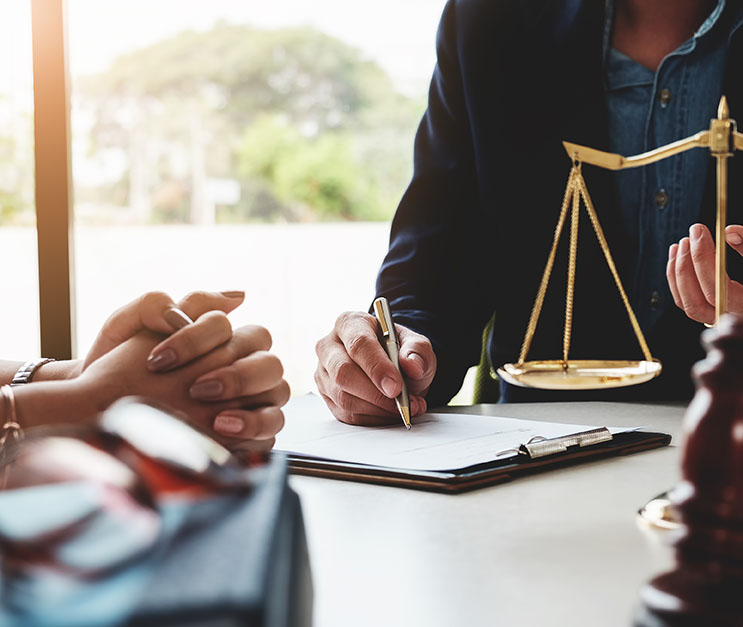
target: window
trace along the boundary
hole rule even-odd
[[[83,354],[103,320],[112,310],[146,290],[162,289],[177,297],[192,289],[245,289],[247,302],[231,316],[233,324],[258,323],[269,328],[295,394],[313,390],[314,345],[343,310],[367,308],[373,296],[375,275],[387,246],[390,219],[412,172],[413,135],[425,106],[427,86],[435,60],[435,33],[444,0],[379,0],[363,3],[334,0],[276,0],[272,3],[168,0],[103,3],[93,0],[68,0],[70,68],[73,80],[71,117],[74,190],[78,354]]]
[[[34,189],[33,92],[30,1],[17,1],[3,4],[0,10],[0,56],[3,60],[3,70],[0,74],[0,179],[0,264],[3,269],[2,302],[0,309],[0,344],[3,358],[23,360],[39,354],[39,324],[37,246]]]

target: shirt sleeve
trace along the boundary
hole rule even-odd
[[[468,110],[468,96],[460,62],[460,45],[464,38],[457,27],[456,0],[450,0],[444,10],[437,37],[437,62],[430,88],[428,106],[416,135],[413,177],[393,219],[389,249],[377,278],[377,296],[388,297],[396,322],[424,335],[431,341],[438,360],[438,370],[427,397],[428,405],[433,407],[447,403],[460,388],[467,368],[479,362],[483,327],[494,311],[495,303],[494,285],[487,261],[487,229],[478,200],[477,167],[474,156],[473,136]]]

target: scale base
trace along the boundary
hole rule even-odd
[[[548,360],[544,361],[528,361],[521,364],[505,364],[497,370],[498,375],[508,383],[522,387],[556,390],[587,390],[623,387],[647,382],[660,374],[663,367],[659,361],[589,360]]]

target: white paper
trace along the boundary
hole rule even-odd
[[[515,449],[535,436],[551,438],[583,432],[597,427],[467,414],[428,414],[414,419],[412,430],[408,431],[402,423],[384,427],[364,427],[348,425],[336,420],[320,397],[312,394],[292,399],[283,409],[286,420],[283,430],[278,434],[275,449],[289,453],[314,458],[394,468],[427,471],[455,470],[513,455]],[[610,429],[613,434],[631,429]]]

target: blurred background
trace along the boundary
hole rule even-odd
[[[247,302],[231,316],[234,325],[257,323],[269,328],[295,395],[314,389],[315,344],[344,309],[367,309],[373,296],[375,274],[386,250],[390,219],[412,173],[413,136],[425,107],[427,87],[435,61],[435,35],[444,0],[376,0],[372,2],[285,0],[235,2],[231,0],[132,0],[101,3],[96,0],[67,0],[68,48],[71,77],[72,168],[74,187],[77,353],[83,356],[104,319],[116,308],[149,289],[165,290],[177,299],[192,289],[245,289]],[[6,270],[0,319],[1,357],[25,360],[39,354],[39,324],[34,196],[33,113],[30,0],[15,0],[0,4],[0,196],[0,262]]]

